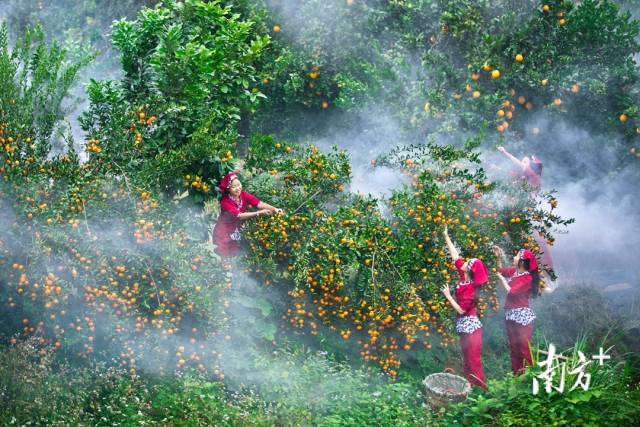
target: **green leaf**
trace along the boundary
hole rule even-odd
[[[259,335],[263,338],[272,342],[275,338],[275,333],[277,332],[277,328],[274,324],[270,323],[262,322],[258,322],[256,325],[256,329]]]
[[[236,302],[248,308],[254,308],[260,310],[263,316],[269,316],[272,312],[273,308],[270,302],[263,298],[252,296],[251,297],[247,296],[244,296],[239,299]]]

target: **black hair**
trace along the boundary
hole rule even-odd
[[[540,278],[539,272],[537,268],[533,270],[530,270],[530,260],[528,259],[520,258],[518,262],[518,267],[524,269],[529,272],[532,277],[532,287],[530,297],[535,298],[539,296]]]
[[[531,169],[538,175],[541,176],[543,167],[542,163],[536,162],[531,161],[530,164]]]
[[[477,289],[476,290],[475,294],[473,301],[474,306],[478,307],[477,306],[479,302],[480,298],[478,295],[479,293]],[[473,283],[474,281],[474,275],[473,271],[469,268],[468,268],[467,272],[469,276],[470,281]]]

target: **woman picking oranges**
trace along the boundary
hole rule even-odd
[[[519,168],[511,172],[511,175],[526,182],[537,192],[540,188],[541,184],[542,162],[537,157],[533,156],[530,157],[526,156],[521,159],[516,158],[503,147],[500,146],[496,149],[503,154]]]
[[[503,154],[519,167],[510,174],[518,179],[528,183],[536,193],[540,190],[541,184],[541,177],[543,166],[541,160],[534,156],[529,157],[525,156],[520,160],[508,152],[505,148],[500,146],[496,149]],[[556,280],[556,275],[553,266],[553,261],[551,256],[550,249],[545,238],[536,231],[534,231],[534,237],[540,249],[541,261],[545,270],[552,282]],[[548,287],[549,292],[554,289],[556,285],[554,284]]]
[[[227,257],[235,256],[239,252],[240,246],[241,234],[239,229],[241,221],[265,215],[270,215],[274,213],[282,213],[282,210],[261,201],[256,197],[248,192],[242,191],[242,185],[236,173],[230,172],[221,179],[219,187],[222,193],[222,197],[220,201],[221,209],[220,215],[213,231],[213,238],[214,242],[217,246],[216,251],[219,255]],[[259,210],[246,212],[249,205],[256,207]]]
[[[532,322],[536,317],[529,305],[529,297],[538,297],[539,278],[537,261],[534,254],[528,250],[522,248],[514,258],[514,266],[502,269],[502,250],[496,246],[494,251],[499,269],[498,278],[507,292],[507,296],[505,304],[505,323],[511,351],[511,360],[513,372],[517,375],[523,372],[525,363],[532,367],[532,360],[529,345],[532,335],[533,326]]]
[[[486,388],[485,377],[483,371],[481,359],[482,343],[482,324],[477,316],[477,307],[476,288],[488,281],[488,272],[482,261],[475,258],[464,261],[459,255],[448,234],[446,226],[444,232],[445,241],[460,277],[455,292],[455,300],[451,295],[448,284],[442,288],[443,294],[457,313],[456,330],[460,337],[460,343],[463,356],[464,373],[469,382],[482,388]]]

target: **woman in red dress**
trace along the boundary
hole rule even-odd
[[[497,149],[518,166],[517,170],[511,172],[511,176],[515,177],[526,182],[534,189],[534,193],[538,193],[541,186],[541,177],[543,166],[541,160],[533,156],[529,157],[525,156],[521,160],[512,155],[503,147],[497,147]],[[536,231],[534,231],[533,236],[540,249],[541,261],[547,274],[552,281],[556,280],[556,276],[553,265],[550,248],[547,243],[545,238]],[[553,291],[556,285],[550,283],[546,290]]]
[[[241,236],[240,229],[241,221],[263,215],[270,215],[274,213],[281,213],[282,210],[261,201],[251,194],[242,190],[242,185],[238,177],[234,172],[230,172],[223,177],[219,185],[223,195],[220,201],[221,211],[217,222],[213,231],[213,238],[214,242],[217,246],[215,250],[219,255],[227,257],[235,256],[239,252]],[[247,209],[251,205],[259,210],[247,212]]]
[[[537,193],[539,190],[541,185],[542,163],[539,159],[534,156],[530,157],[526,156],[521,159],[517,158],[508,152],[504,147],[501,146],[496,149],[503,154],[519,168],[511,172],[512,176],[524,181],[526,181]]]
[[[502,269],[502,250],[498,247],[494,247],[499,269],[498,278],[507,292],[507,296],[505,304],[505,323],[511,351],[511,361],[513,372],[517,375],[523,372],[525,363],[532,367],[532,360],[529,345],[532,337],[533,321],[536,317],[534,313],[529,306],[529,297],[538,297],[539,280],[538,267],[536,257],[531,251],[524,249],[520,250],[514,258],[514,266]]]
[[[482,324],[477,316],[477,307],[476,288],[488,281],[488,272],[482,261],[472,258],[465,262],[459,255],[449,236],[445,226],[444,235],[445,241],[460,278],[455,290],[455,300],[451,295],[448,284],[442,288],[442,292],[458,314],[456,325],[456,331],[460,337],[460,343],[463,356],[464,373],[470,383],[486,389],[486,383],[481,361],[482,341]]]

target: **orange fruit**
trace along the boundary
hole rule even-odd
[[[523,62],[524,58],[523,55],[518,53],[518,54],[515,55],[515,58],[516,62]]]
[[[560,106],[562,102],[560,98],[555,98],[553,102],[555,106]]]
[[[474,99],[475,98],[479,98],[481,95],[480,91],[474,91],[472,95]]]
[[[623,113],[619,117],[620,122],[625,123],[627,121],[628,117],[627,115]]]
[[[279,25],[275,25],[274,27],[273,25],[273,32],[278,33],[281,31],[281,27]]]
[[[501,74],[499,70],[493,70],[491,74],[492,78],[496,79],[500,77]]]

